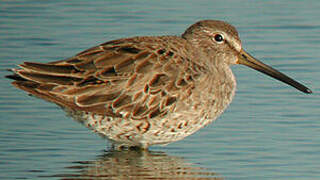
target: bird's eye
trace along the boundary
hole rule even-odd
[[[214,36],[214,40],[219,43],[221,43],[225,40],[224,39],[223,35],[219,34],[217,34]]]

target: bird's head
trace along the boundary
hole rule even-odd
[[[209,60],[216,66],[221,63],[229,65],[234,64],[240,64],[244,65],[268,75],[276,79],[292,86],[301,91],[305,93],[312,93],[312,91],[303,85],[282,73],[267,65],[258,60],[245,51],[242,47],[240,38],[237,31],[235,27],[223,21],[211,20],[202,20],[192,25],[183,33],[182,37],[187,40],[195,46],[199,48],[204,53],[210,57]]]

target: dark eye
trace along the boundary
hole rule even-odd
[[[224,41],[224,37],[220,34],[216,34],[214,37],[215,41],[218,42],[223,42]]]

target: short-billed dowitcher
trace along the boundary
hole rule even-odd
[[[237,31],[233,26],[222,21],[212,20],[203,20],[192,25],[180,36],[160,36],[127,38],[110,41],[84,51],[70,58],[50,63],[40,63],[26,62],[20,65],[20,69],[11,69],[15,73],[7,77],[15,80],[12,85],[38,97],[57,104],[62,107],[80,122],[97,133],[110,140],[118,147],[126,146],[127,147],[136,146],[144,148],[156,144],[165,144],[183,139],[216,119],[227,107],[235,94],[236,84],[235,78],[230,68],[232,64],[243,64],[288,84],[305,93],[313,93],[308,88],[276,70],[262,63],[243,50]]]

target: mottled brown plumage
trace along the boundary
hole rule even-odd
[[[68,59],[49,63],[38,63],[26,62],[20,65],[20,69],[13,69],[14,75],[7,76],[14,80],[13,85],[36,96],[59,105],[79,121],[91,129],[114,142],[118,146],[138,146],[146,148],[150,145],[168,143],[179,140],[193,133],[202,127],[216,119],[230,103],[235,92],[236,82],[229,66],[233,64],[244,64],[267,74],[308,93],[312,92],[307,88],[282,74],[254,59],[242,49],[238,33],[234,27],[222,21],[206,20],[196,23],[188,28],[182,36],[135,37],[110,41],[82,52]]]

